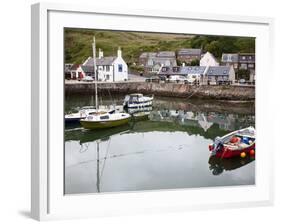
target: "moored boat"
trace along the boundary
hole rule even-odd
[[[129,123],[130,118],[132,116],[126,113],[119,113],[121,112],[116,113],[113,111],[105,112],[107,111],[100,111],[98,112],[91,113],[85,118],[80,120],[81,125],[86,129],[98,129],[109,128],[124,125]]]
[[[216,137],[214,143],[209,145],[209,149],[214,156],[221,158],[229,158],[237,156],[245,157],[248,154],[254,154],[255,152],[255,130],[253,127],[250,127],[234,131],[224,136],[220,137]]]
[[[81,125],[86,129],[97,129],[110,128],[119,126],[124,125],[128,123],[131,116],[130,114],[122,112],[118,112],[116,109],[108,111],[102,111],[99,106],[98,103],[97,81],[95,83],[95,108],[97,108],[97,112],[89,113],[86,117],[86,118],[80,120]],[[95,36],[93,39],[93,48],[94,70],[94,74],[95,80],[99,80],[98,79],[98,72],[96,64],[96,51]]]
[[[85,106],[87,107],[82,107],[78,112],[65,114],[65,123],[67,124],[74,123],[78,123],[79,125],[79,121],[82,119],[86,118],[89,113],[96,112],[96,109],[95,108],[90,106]]]
[[[129,108],[135,108],[150,107],[152,106],[154,97],[152,96],[143,96],[143,94],[139,93],[133,93],[135,94],[130,94],[125,96],[124,103],[123,102],[124,107]]]

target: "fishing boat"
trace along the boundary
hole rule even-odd
[[[81,125],[86,129],[101,129],[115,127],[123,125],[128,124],[129,121],[131,116],[130,114],[122,112],[118,112],[117,110],[104,111],[100,109],[98,103],[97,82],[97,74],[96,57],[95,36],[93,39],[93,53],[94,65],[95,85],[95,108],[97,108],[97,111],[90,113],[84,118],[80,120]]]
[[[251,155],[255,153],[255,129],[252,127],[248,127],[243,129],[234,131],[224,136],[215,138],[214,143],[209,145],[209,149],[211,152],[211,154],[217,157],[222,158],[231,158],[237,156],[245,157],[247,154],[251,154]]]
[[[123,104],[125,108],[138,108],[147,107],[151,107],[153,102],[154,97],[152,96],[143,96],[143,94],[139,93],[133,93],[135,94],[130,94],[125,96],[124,102]]]

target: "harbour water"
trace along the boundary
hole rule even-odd
[[[217,159],[210,156],[208,146],[216,136],[221,136],[234,130],[255,125],[255,103],[212,101],[155,97],[153,106],[147,119],[133,120],[127,125],[106,130],[93,131],[84,129],[78,125],[65,127],[65,194],[71,194],[109,192],[136,191],[170,189],[226,186],[249,185],[255,184],[255,162],[253,157],[226,159]],[[65,112],[70,111],[78,107],[93,105],[94,96],[67,95],[65,99]],[[122,104],[124,96],[100,97],[102,105],[109,105],[114,102],[118,105]]]

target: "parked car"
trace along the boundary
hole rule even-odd
[[[169,82],[184,83],[189,83],[189,84],[193,83],[194,80],[192,78],[192,80],[187,78],[187,77],[179,75],[172,75],[174,76],[170,76],[167,80]]]
[[[239,84],[245,84],[246,82],[246,80],[244,79],[240,79],[239,82]]]
[[[93,77],[89,76],[85,76],[82,80],[82,81],[87,82],[93,82],[94,81]]]

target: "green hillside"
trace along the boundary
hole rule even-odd
[[[79,64],[83,62],[90,56],[92,56],[92,44],[93,36],[96,36],[96,49],[102,48],[104,52],[104,56],[114,56],[119,46],[122,48],[123,57],[129,66],[133,63],[137,63],[139,55],[143,52],[154,51],[162,51],[169,50],[176,51],[182,48],[201,48],[205,51],[209,51],[214,54],[218,58],[220,58],[222,52],[254,52],[255,48],[255,42],[254,38],[229,37],[209,36],[199,36],[179,34],[181,35],[171,34],[148,33],[134,32],[104,31],[100,30],[98,31],[87,29],[81,29],[65,28],[65,63],[77,63]]]

